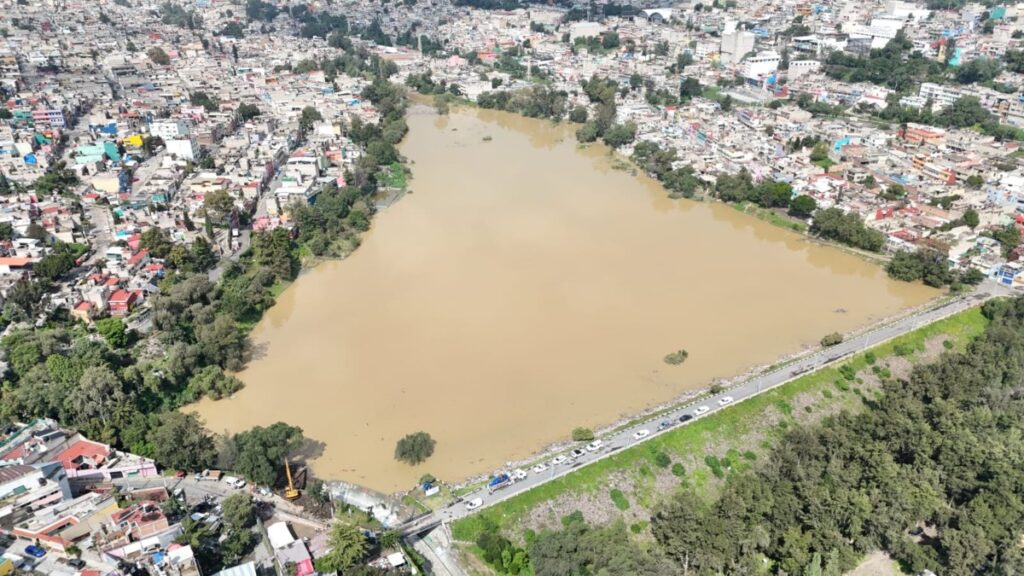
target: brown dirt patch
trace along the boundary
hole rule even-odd
[[[896,562],[894,561],[884,552],[877,551],[869,554],[864,559],[854,570],[848,572],[846,576],[901,576],[904,574],[899,568]]]

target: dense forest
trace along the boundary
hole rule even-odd
[[[926,569],[948,576],[1020,574],[1024,567],[1024,553],[1020,545],[1024,528],[1024,298],[989,301],[982,310],[991,323],[963,352],[948,352],[933,364],[917,365],[906,380],[887,380],[880,395],[865,399],[866,409],[854,415],[844,412],[809,427],[791,429],[756,471],[729,476],[718,497],[708,502],[683,489],[665,499],[650,519],[653,542],[641,547],[620,522],[604,527],[589,526],[578,513],[563,519],[564,528],[531,535],[523,550],[491,530],[484,530],[477,542],[490,563],[505,573],[517,573],[529,562],[537,576],[597,575],[738,574],[839,575],[857,565],[867,552],[885,550],[910,574]]]

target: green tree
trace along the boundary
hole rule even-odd
[[[123,348],[129,344],[131,340],[126,324],[120,318],[113,317],[97,320],[95,324],[98,334],[102,335],[109,345],[114,348]]]
[[[963,216],[961,218],[963,224],[972,228],[976,228],[980,223],[980,217],[977,211],[972,208],[967,208],[964,212]]]
[[[227,223],[229,217],[235,209],[234,199],[228,191],[221,189],[209,193],[205,195],[203,204],[206,217],[219,224],[223,224]]]
[[[357,526],[336,522],[332,526],[328,541],[330,551],[316,561],[316,568],[319,573],[335,573],[339,571],[347,572],[347,568],[351,567],[366,557],[369,550],[369,544],[361,530]]]
[[[397,442],[394,454],[395,459],[412,465],[418,464],[426,460],[433,454],[436,444],[435,440],[426,432],[418,432],[406,435]]]
[[[810,217],[817,208],[817,202],[813,197],[805,195],[800,195],[793,199],[789,207],[789,212],[792,216],[805,219]]]
[[[572,122],[581,124],[586,122],[588,118],[588,113],[587,109],[583,106],[576,106],[571,112],[569,117]]]
[[[323,118],[319,111],[313,106],[306,106],[301,112],[299,123],[300,125],[300,133],[305,134],[309,132],[315,122],[322,121]]]
[[[237,453],[235,469],[254,483],[269,486],[276,485],[279,471],[283,465],[284,459],[300,447],[303,441],[302,429],[279,422],[267,427],[256,426],[249,430],[235,435],[232,440],[233,448]]]
[[[216,451],[212,437],[208,434],[196,414],[172,411],[160,415],[159,423],[149,434],[148,438],[153,447],[155,460],[167,469],[194,471],[203,470],[213,466],[216,458]]]
[[[250,528],[254,523],[255,519],[254,514],[253,500],[251,495],[246,492],[237,492],[230,495],[222,501],[222,516],[227,527],[231,530],[242,530]]]
[[[579,442],[588,442],[594,440],[595,436],[593,431],[589,428],[583,427],[577,427],[572,430],[572,440]]]
[[[152,47],[147,51],[147,55],[152,62],[159,65],[165,66],[170,64],[170,59],[166,52],[161,47]]]
[[[260,115],[261,113],[260,109],[255,104],[242,103],[236,110],[236,114],[241,121],[245,122]]]
[[[984,184],[984,178],[977,174],[973,174],[968,176],[965,182],[968,188],[976,189],[980,189]]]

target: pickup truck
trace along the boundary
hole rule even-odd
[[[513,482],[512,478],[507,474],[502,473],[495,476],[488,482],[488,491],[491,493],[511,485]]]

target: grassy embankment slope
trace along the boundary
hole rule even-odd
[[[678,489],[692,490],[709,499],[715,496],[728,475],[743,474],[757,464],[758,455],[766,453],[789,427],[810,424],[842,410],[856,410],[877,393],[882,380],[907,376],[913,363],[930,361],[947,349],[963,349],[967,342],[982,332],[987,322],[977,307],[922,328],[860,354],[840,364],[804,376],[775,389],[657,437],[459,521],[453,525],[453,535],[460,541],[472,542],[487,522],[493,522],[513,540],[522,542],[540,529],[560,527],[562,517],[577,511],[596,524],[623,518],[635,534],[647,534],[647,520],[655,504]]]

